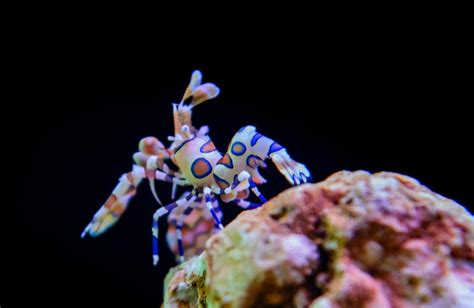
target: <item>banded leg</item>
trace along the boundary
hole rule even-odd
[[[150,188],[154,197],[158,204],[162,205],[161,201],[158,196],[156,189],[154,179],[158,180],[171,183],[173,184],[172,196],[174,200],[175,193],[177,184],[183,186],[189,184],[187,181],[179,177],[180,174],[172,170],[161,160],[156,156],[152,156],[147,159],[146,164],[146,169],[143,170],[141,175],[148,178],[149,182]],[[156,169],[161,168],[163,171]],[[142,167],[136,167],[139,168],[144,168]]]
[[[154,197],[157,202],[161,205],[156,190],[154,181],[155,179],[161,181],[167,182],[173,184],[172,189],[172,199],[175,199],[177,185],[182,186],[189,185],[189,183],[184,179],[179,177],[180,175],[173,176],[164,172],[156,170],[154,174],[154,177],[149,178],[150,188]]]
[[[222,222],[223,214],[222,210],[219,205],[218,199],[217,197],[213,195],[211,198],[212,206],[216,215],[219,219]],[[215,223],[214,228],[218,230],[221,230],[219,224]]]
[[[184,250],[182,240],[182,229],[185,218],[194,210],[195,206],[196,203],[193,203],[187,207],[186,208],[180,215],[177,220],[176,227],[176,233],[178,248],[178,250],[180,262],[184,262]]]
[[[211,190],[209,187],[205,187],[204,190],[203,190],[206,203],[206,206],[210,212],[215,221],[216,224],[222,231],[223,227],[223,226],[219,218],[216,213],[212,204],[211,197]]]
[[[116,223],[127,208],[130,201],[136,193],[137,187],[143,178],[137,176],[133,170],[131,172],[124,174],[120,177],[119,182],[109,197],[101,208],[96,213],[90,223],[86,226],[81,235],[82,239],[88,234],[93,237],[98,236],[105,232]]]
[[[153,225],[152,229],[153,237],[152,248],[153,246],[153,263],[156,267],[159,261],[159,251],[158,246],[159,230],[158,221],[161,216],[163,216],[174,209],[179,206],[187,206],[191,202],[193,202],[196,197],[191,193],[185,196],[185,197],[174,202],[164,207],[158,209],[153,216]]]
[[[170,153],[169,149],[166,149],[162,143],[158,139],[154,137],[145,137],[140,141],[139,146],[139,152],[137,152],[132,156],[136,164],[147,169],[147,173],[151,173],[149,178],[150,180],[150,186],[153,194],[157,202],[161,205],[161,203],[158,197],[154,188],[154,184],[151,180],[153,177],[153,171],[157,169],[162,171],[167,174],[171,176],[175,176],[180,177],[179,173],[172,170],[164,161],[166,159],[170,159]],[[174,190],[176,190],[176,184],[173,184]],[[173,194],[172,199],[175,199]]]
[[[233,201],[233,202],[240,207],[246,210],[251,210],[259,207],[263,205],[261,204],[250,202],[246,200],[241,199],[237,199]]]
[[[216,214],[221,221],[222,221],[223,215],[223,213],[219,205],[218,198],[215,196],[214,195],[211,199],[212,205]],[[216,229],[220,229],[219,225],[216,224],[215,227]]]
[[[263,203],[267,202],[267,200],[260,192],[255,183],[253,180],[249,180],[250,187],[252,191],[259,199],[262,203]]]

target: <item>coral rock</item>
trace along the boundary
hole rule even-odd
[[[165,307],[417,307],[472,307],[474,300],[474,219],[462,206],[431,191],[413,179],[399,174],[383,172],[372,175],[364,171],[336,173],[318,184],[308,184],[287,190],[255,210],[243,212],[221,232],[207,240],[205,251],[199,256],[172,269],[165,280]]]

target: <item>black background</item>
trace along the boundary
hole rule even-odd
[[[174,262],[162,236],[160,244],[162,261],[156,269],[151,264],[151,218],[157,207],[147,186],[143,185],[119,223],[100,238],[79,239],[82,230],[116,185],[118,177],[131,169],[133,155],[141,138],[152,134],[164,142],[173,129],[171,103],[180,99],[194,69],[201,69],[205,81],[213,82],[221,88],[221,96],[194,109],[195,126],[210,125],[210,135],[219,149],[224,150],[235,132],[244,125],[252,124],[262,133],[284,145],[295,159],[306,164],[317,183],[338,170],[394,171],[414,177],[433,190],[466,206],[473,205],[472,184],[464,179],[472,168],[472,113],[468,111],[468,86],[461,73],[463,64],[455,50],[448,53],[415,39],[408,41],[377,40],[376,44],[365,42],[320,46],[274,45],[263,50],[250,45],[241,48],[217,49],[205,57],[194,55],[192,46],[184,54],[160,55],[151,63],[138,59],[124,62],[101,53],[89,58],[92,62],[80,57],[66,60],[45,73],[45,88],[51,96],[38,95],[33,99],[20,97],[20,104],[13,103],[2,124],[5,144],[6,180],[16,188],[6,192],[11,201],[3,206],[14,207],[14,216],[5,216],[8,228],[3,234],[9,243],[3,278],[8,281],[2,300],[17,306],[31,300],[38,306],[109,306],[156,307],[162,302],[162,279]],[[289,186],[271,165],[263,174],[270,182],[260,189],[268,198]],[[230,205],[223,205],[227,223],[240,211]],[[162,183],[158,185],[161,198],[169,202],[170,186]],[[116,96],[89,96],[96,89]]]

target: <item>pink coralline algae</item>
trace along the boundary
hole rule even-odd
[[[342,171],[317,184],[307,184],[287,190],[255,210],[243,212],[221,232],[211,237],[201,255],[172,269],[165,280],[165,307],[472,307],[474,300],[474,218],[462,206],[433,192],[413,179],[399,174],[385,172],[373,174],[364,171],[350,172]]]

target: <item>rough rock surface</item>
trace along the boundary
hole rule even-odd
[[[205,253],[170,270],[165,282],[164,307],[474,307],[474,218],[460,205],[431,191],[413,179],[399,174],[382,172],[372,175],[364,171],[352,172],[337,172],[319,184],[308,184],[287,190],[271,200],[259,209],[243,212],[221,232],[207,240]]]

